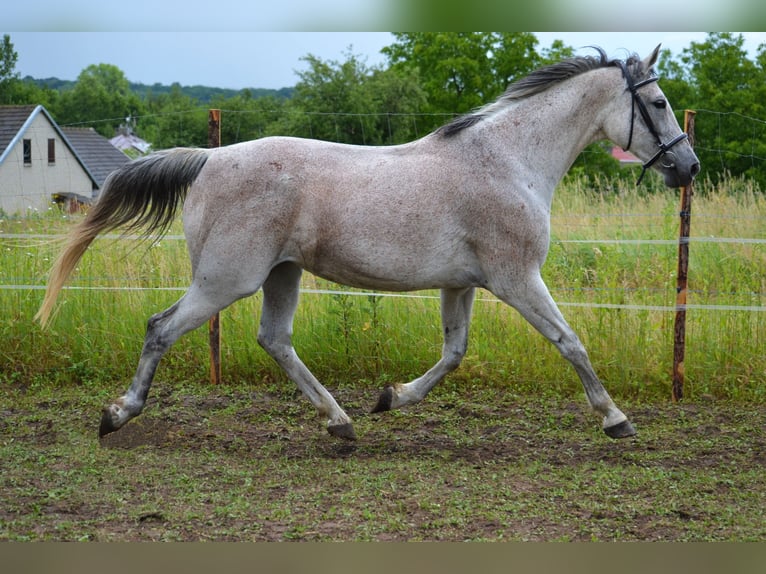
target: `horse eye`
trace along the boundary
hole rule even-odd
[[[654,107],[658,109],[664,109],[667,107],[667,103],[665,99],[660,99],[653,102]]]

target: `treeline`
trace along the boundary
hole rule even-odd
[[[241,92],[248,91],[253,98],[272,96],[280,98],[291,98],[294,88],[288,87],[279,89],[255,88],[248,88],[244,90],[239,90],[198,85],[186,86],[175,83],[169,85],[158,83],[149,85],[141,83],[129,82],[129,89],[143,99],[152,95],[169,94],[174,88],[179,88],[182,94],[198,101],[203,104],[210,102],[215,98],[232,98]],[[57,92],[65,91],[74,88],[76,82],[72,80],[63,80],[56,77],[44,78],[34,78],[30,76],[22,78],[22,82],[33,84],[42,89],[48,88]]]
[[[222,109],[222,144],[228,144],[270,135],[291,135],[358,144],[387,145],[411,140],[424,135],[457,114],[464,113],[499,96],[509,83],[541,66],[571,56],[575,50],[559,41],[542,49],[533,33],[394,33],[392,44],[381,50],[388,60],[383,65],[369,66],[361,56],[347,51],[342,61],[326,61],[309,54],[303,58],[308,65],[294,87],[278,90],[245,89],[239,91],[205,87],[155,84],[151,86],[131,83],[115,65],[99,64],[86,67],[74,82],[22,79],[15,72],[16,55],[10,36],[4,36],[0,54],[0,103],[43,103],[60,125],[90,125],[109,138],[125,123],[156,149],[178,146],[206,146],[208,108]],[[766,51],[762,45],[754,59],[748,57],[741,34],[712,33],[702,42],[693,42],[678,56],[664,50],[658,66],[662,86],[681,122],[684,108],[716,112],[696,124],[697,149],[703,164],[703,176],[715,180],[732,175],[751,178],[766,190],[766,109]],[[591,146],[579,157],[571,173],[597,179],[635,177],[621,169],[602,143]]]

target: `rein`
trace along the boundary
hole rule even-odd
[[[667,143],[663,143],[649,114],[645,104],[638,94],[638,89],[650,83],[658,81],[658,77],[654,76],[637,83],[634,82],[627,69],[626,64],[622,61],[618,60],[613,63],[620,68],[625,79],[632,98],[630,129],[628,143],[624,150],[628,151],[631,146],[633,136],[636,105],[647,127],[656,140],[659,150],[655,155],[642,165],[642,171],[637,181],[636,186],[640,184],[648,168],[654,165],[658,160],[669,152],[671,148],[680,142],[688,138],[687,134],[683,132]]]

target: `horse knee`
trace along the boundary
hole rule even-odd
[[[274,346],[274,338],[272,335],[262,330],[258,332],[256,340],[261,347],[270,354]]]
[[[570,362],[577,365],[590,361],[586,350],[584,346],[576,335],[572,335],[571,337],[566,337],[559,341],[557,345],[562,356]]]
[[[292,349],[292,345],[289,336],[285,341],[285,338],[277,336],[272,332],[261,329],[257,336],[257,342],[269,355],[278,360],[281,358],[286,358],[290,353]]]

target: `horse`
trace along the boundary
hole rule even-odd
[[[192,272],[189,288],[174,305],[150,317],[137,369],[127,392],[102,410],[99,436],[118,430],[142,412],[160,359],[176,340],[234,302],[262,290],[263,302],[257,340],[325,419],[328,434],[343,439],[357,439],[351,419],[300,359],[291,342],[302,271],[356,288],[393,291],[440,290],[443,343],[440,360],[423,375],[411,381],[385,387],[371,412],[384,412],[420,402],[437,383],[459,366],[466,352],[470,318],[476,288],[484,288],[515,309],[558,349],[579,376],[591,408],[601,417],[604,434],[614,439],[632,436],[636,431],[626,415],[618,408],[595,373],[586,349],[563,317],[540,275],[550,242],[550,212],[554,188],[586,145],[608,139],[644,161],[641,177],[649,167],[659,171],[669,187],[689,185],[700,169],[699,161],[655,80],[659,46],[644,60],[634,53],[625,60],[609,59],[602,48],[593,47],[597,55],[578,56],[545,66],[510,84],[498,99],[452,120],[423,137],[398,146],[358,146],[291,137],[269,137],[212,149],[174,148],[139,158],[110,174],[96,203],[73,229],[52,268],[44,299],[35,317],[44,328],[50,320],[58,293],[93,240],[100,234],[117,228],[162,236],[181,208]]]

